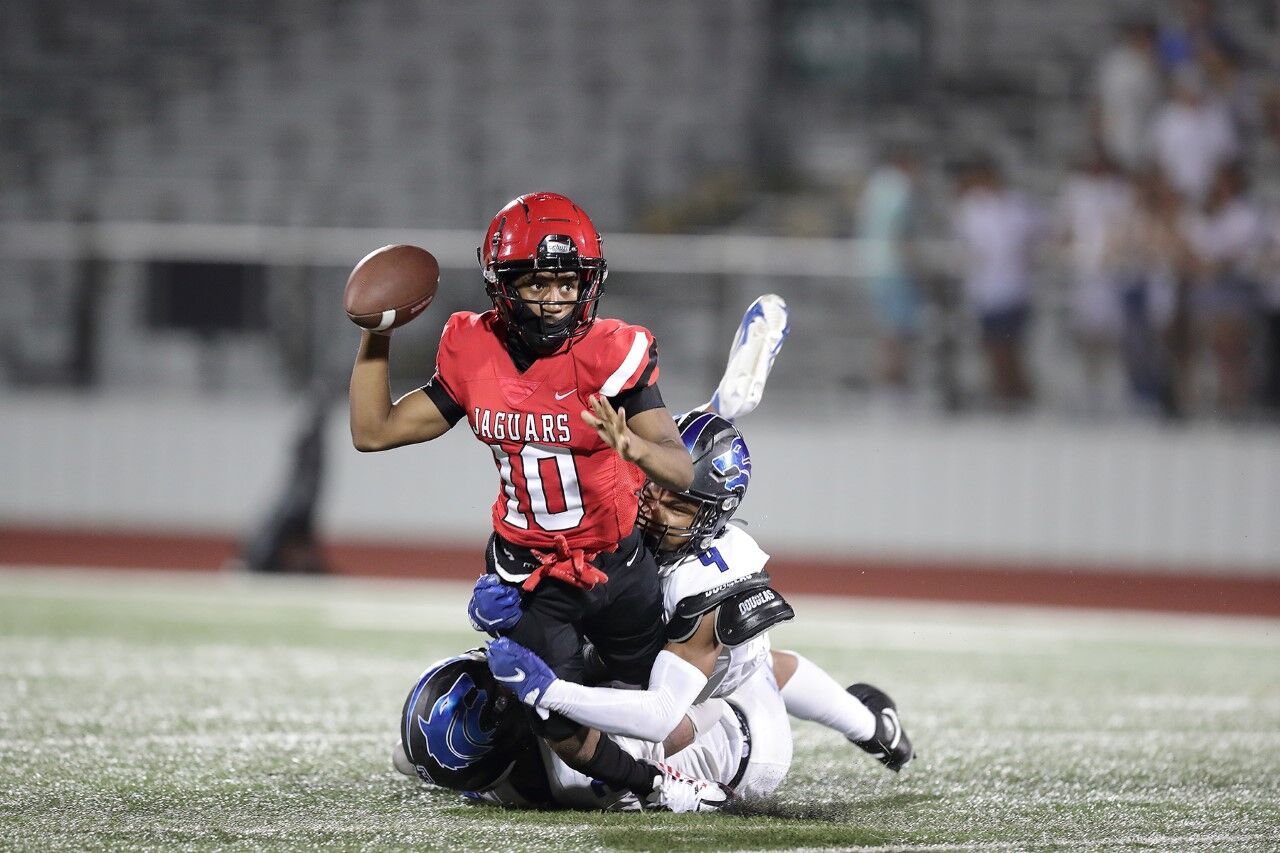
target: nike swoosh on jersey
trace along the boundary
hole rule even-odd
[[[576,387],[566,392],[560,393],[554,393],[555,400],[559,401],[564,399],[576,392]]]

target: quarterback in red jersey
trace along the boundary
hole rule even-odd
[[[561,679],[583,681],[583,642],[589,639],[605,665],[619,677],[642,683],[664,642],[657,566],[635,527],[636,491],[646,478],[676,492],[689,488],[693,474],[691,460],[658,389],[658,349],[648,329],[595,317],[607,274],[601,238],[585,212],[561,194],[533,193],[510,201],[494,218],[477,253],[493,308],[481,314],[460,312],[446,321],[434,375],[424,387],[392,403],[389,388],[389,337],[365,331],[351,376],[351,428],[355,447],[366,452],[437,439],[465,417],[475,437],[490,447],[501,480],[493,511],[494,531],[485,554],[486,568],[523,596],[524,617],[508,635],[538,653]],[[554,715],[533,725],[570,766],[614,786],[650,795],[670,786],[678,809],[680,787],[665,781],[662,768],[636,760],[569,719]]]

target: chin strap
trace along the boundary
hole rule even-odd
[[[533,554],[540,559],[540,564],[522,584],[522,590],[531,591],[545,578],[549,577],[583,589],[590,589],[600,583],[607,582],[608,576],[589,562],[598,555],[598,551],[587,552],[582,549],[570,549],[567,541],[563,534],[557,534],[553,541],[554,550],[545,552],[534,550]]]

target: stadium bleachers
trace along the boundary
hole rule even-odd
[[[686,197],[716,168],[763,172],[806,160],[805,153],[835,127],[853,147],[876,134],[893,107],[873,104],[866,111],[813,109],[831,95],[812,85],[779,90],[771,76],[770,5],[760,0],[718,4],[506,3],[499,0],[429,8],[401,0],[362,2],[79,2],[48,4],[27,0],[9,5],[0,39],[7,98],[0,105],[0,160],[8,177],[0,191],[0,209],[13,218],[65,219],[89,209],[100,218],[271,222],[447,225],[482,219],[494,204],[533,179],[593,198],[596,215],[609,230],[632,229],[648,206]],[[929,65],[915,96],[931,108],[905,114],[940,156],[979,142],[1011,153],[1028,167],[1027,179],[1044,184],[1082,142],[1079,111],[1099,49],[1113,38],[1115,19],[1129,9],[1098,2],[1068,4],[1011,0],[921,0],[929,22]],[[1265,32],[1266,3],[1232,3],[1223,10],[1241,34]],[[782,112],[784,124],[760,127],[760,107]]]
[[[0,108],[0,217],[10,221],[176,221],[312,226],[478,228],[513,192],[548,186],[581,199],[605,231],[730,231],[787,236],[846,236],[852,229],[847,190],[866,172],[878,143],[903,136],[924,142],[929,196],[950,194],[946,165],[978,148],[998,153],[1020,185],[1047,197],[1086,139],[1085,109],[1094,64],[1122,15],[1134,10],[1169,11],[1164,4],[1059,3],[1010,0],[922,0],[908,4],[928,26],[877,30],[897,43],[925,42],[909,99],[870,98],[794,72],[796,14],[830,14],[855,5],[737,0],[715,4],[603,2],[483,2],[429,6],[405,0],[74,2],[16,0],[0,25],[0,71],[7,84]],[[845,368],[869,344],[856,286],[831,279],[806,283],[807,304],[795,306],[815,333],[795,343],[797,377],[818,370],[831,388],[865,383],[867,367]],[[1235,30],[1256,42],[1273,30],[1275,9],[1265,2],[1221,4]],[[668,342],[672,357],[704,361],[712,345],[676,334]],[[22,275],[23,264],[3,259],[13,292],[70,277],[66,270],[37,282]],[[674,325],[715,330],[734,319],[707,316],[712,300],[698,300],[697,316]],[[731,304],[775,285],[759,279],[735,281]],[[26,321],[60,323],[66,318],[25,312],[25,296],[5,297]],[[692,285],[667,278],[639,284],[641,293],[672,292]],[[39,361],[39,345],[23,333],[17,349]],[[115,285],[137,291],[137,271],[124,270]],[[1050,290],[1043,313],[1053,323],[1060,296]],[[241,379],[253,385],[265,365],[259,364]],[[700,278],[694,291],[717,287]]]
[[[6,100],[0,121],[23,132],[5,135],[3,160],[20,179],[6,184],[0,202],[11,215],[43,219],[68,218],[89,205],[98,218],[439,226],[482,219],[493,204],[532,181],[597,198],[595,216],[616,230],[650,197],[678,196],[691,186],[700,168],[743,159],[747,146],[746,123],[763,75],[758,68],[762,4],[741,2],[708,11],[672,1],[641,13],[630,4],[482,3],[432,9],[386,0],[366,3],[125,3],[19,4],[4,32],[3,71],[16,96]],[[699,45],[724,41],[726,49],[704,58]]]

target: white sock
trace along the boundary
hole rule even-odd
[[[788,651],[783,653],[791,655],[797,659],[797,669],[780,692],[788,714],[804,720],[816,722],[841,733],[852,741],[866,741],[875,735],[875,723],[874,714],[832,678],[829,674],[800,654]]]

